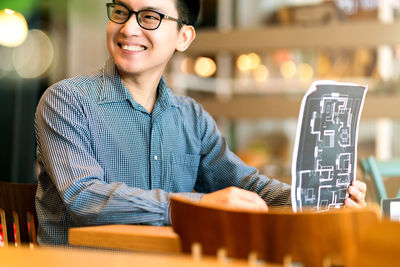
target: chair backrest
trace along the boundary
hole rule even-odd
[[[379,204],[382,199],[386,199],[388,197],[385,185],[383,179],[387,177],[400,177],[400,159],[393,159],[384,161],[380,161],[376,160],[374,156],[370,156],[367,158],[360,159],[360,164],[365,174],[370,176],[376,189]],[[397,194],[397,197],[400,197],[400,189]]]
[[[36,232],[38,223],[37,220],[37,216],[35,206],[35,197],[37,185],[35,184],[24,184],[18,183],[0,182],[0,214],[3,238],[5,247],[9,244],[20,246],[23,244],[36,245]]]
[[[385,221],[385,222],[371,226],[361,240],[358,251],[357,256],[353,258],[349,266],[354,267],[362,266],[365,267],[374,267],[378,266],[391,267],[396,267],[400,266],[400,257],[399,259],[400,251],[400,223]]]
[[[173,197],[171,201],[171,216],[173,228],[180,237],[183,252],[191,252],[194,244],[200,244],[203,254],[216,255],[222,250],[228,257],[243,258],[255,258],[274,263],[282,263],[288,258],[294,261],[303,263],[307,266],[322,266],[323,261],[327,260],[337,263],[347,262],[356,252],[357,244],[365,228],[380,221],[377,208],[371,208],[359,210],[342,209],[321,213],[306,211],[299,213],[294,213],[288,210],[271,209],[267,212],[260,212],[241,210],[235,210],[198,204],[181,198]]]

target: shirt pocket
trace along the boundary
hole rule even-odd
[[[193,189],[197,179],[197,175],[200,161],[200,155],[186,154],[179,154],[171,152],[170,158],[171,174],[169,181],[172,188],[171,188],[173,192],[191,192]]]

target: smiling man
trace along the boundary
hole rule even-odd
[[[201,202],[218,203],[242,208],[267,210],[267,205],[290,205],[290,186],[262,175],[254,168],[246,165],[231,151],[210,115],[197,103],[189,97],[174,95],[167,86],[163,78],[164,69],[174,52],[184,52],[195,38],[194,25],[200,9],[200,0],[122,0],[107,4],[107,14],[110,21],[106,30],[108,50],[111,56],[101,71],[91,76],[82,76],[64,80],[50,87],[41,98],[36,114],[37,156],[41,170],[38,181],[36,204],[39,221],[38,242],[43,245],[66,245],[69,227],[105,224],[148,224],[157,225],[170,224],[169,206],[171,195],[178,194]],[[348,188],[351,196],[346,202],[347,206],[359,207],[365,205],[365,184],[359,182]]]

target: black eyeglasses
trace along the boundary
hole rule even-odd
[[[136,15],[136,20],[140,27],[147,30],[156,30],[160,25],[163,19],[171,20],[177,22],[181,24],[187,24],[182,21],[158,12],[153,10],[143,10],[137,11],[129,10],[126,6],[121,3],[107,3],[107,14],[109,19],[113,22],[119,24],[123,24],[129,20],[133,13]]]

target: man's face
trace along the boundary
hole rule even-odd
[[[162,73],[166,65],[177,47],[181,33],[178,29],[177,22],[169,20],[163,19],[158,29],[154,30],[146,30],[140,27],[137,22],[136,15],[132,14],[131,18],[123,24],[119,24],[109,21],[106,31],[108,51],[113,58],[122,76],[123,75],[135,75],[150,72]],[[117,0],[116,3],[122,3],[131,10],[138,11],[146,9],[150,9],[178,19],[178,14],[175,4],[175,0]]]

